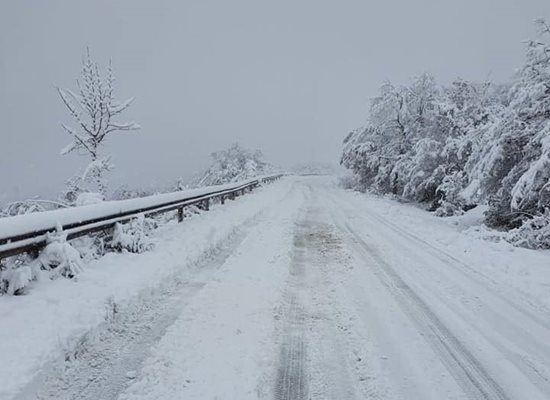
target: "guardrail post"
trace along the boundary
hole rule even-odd
[[[181,208],[178,208],[178,222],[182,222],[184,217],[183,212],[183,207],[179,207]]]
[[[220,200],[220,201],[222,205],[225,204],[225,195],[221,195]]]
[[[210,199],[205,199],[204,202],[204,210],[208,211],[210,206]]]

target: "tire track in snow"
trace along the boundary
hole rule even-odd
[[[334,267],[341,268],[340,237],[327,221],[328,216],[313,187],[306,182],[304,186],[307,207],[298,220],[294,232],[292,257],[283,305],[283,317],[280,336],[282,340],[279,349],[279,363],[276,370],[274,398],[278,400],[303,399],[339,399],[378,398],[375,390],[365,381],[363,368],[357,377],[358,347],[351,340],[345,326],[348,319],[346,311],[339,308],[337,299],[329,293],[333,289],[329,282],[333,277]],[[350,365],[356,368],[352,372]]]
[[[435,245],[402,228],[378,214],[372,212],[368,215],[402,238],[409,244],[414,245],[424,253],[434,257],[445,265],[451,267],[447,271],[453,273],[458,277],[464,277],[475,285],[482,286],[479,290],[486,289],[488,295],[494,297],[492,303],[501,303],[500,307],[496,308],[485,303],[485,318],[498,322],[498,333],[503,339],[497,340],[481,330],[479,332],[530,381],[542,393],[548,394],[550,386],[550,371],[546,368],[543,360],[548,359],[550,345],[545,339],[544,332],[550,329],[550,314],[548,308],[541,304],[535,304],[527,293],[515,291],[514,302],[503,293],[493,279]],[[506,307],[512,307],[506,312],[496,310],[506,310]],[[516,338],[522,338],[522,342],[517,343]]]
[[[311,298],[311,310],[308,342],[310,350],[308,354],[310,377],[309,399],[336,400],[376,399],[380,397],[373,381],[365,378],[373,373],[370,367],[370,354],[362,340],[358,341],[357,328],[349,324],[354,319],[353,312],[342,304],[341,292],[338,293],[341,281],[351,270],[341,246],[342,238],[332,224],[327,223],[329,218],[324,208],[317,206],[311,214],[313,218],[312,229],[315,233],[311,241],[310,265],[315,266],[308,271],[308,285],[312,289]]]
[[[452,333],[439,319],[429,307],[401,278],[390,265],[386,263],[378,251],[367,244],[346,221],[343,225],[342,229],[347,232],[355,245],[366,257],[375,261],[373,270],[382,283],[391,293],[405,312],[425,335],[430,345],[468,397],[477,400],[511,400],[504,391],[473,355]]]
[[[198,274],[189,280],[185,277],[175,277],[172,283],[152,294],[153,298],[140,300],[122,312],[115,312],[113,319],[105,331],[97,333],[97,338],[92,335],[89,343],[86,337],[75,353],[68,356],[62,365],[53,365],[26,388],[14,400],[41,399],[88,400],[115,400],[135,377],[145,359],[149,356],[151,347],[163,337],[167,329],[172,325],[191,298],[197,294],[208,282],[213,275],[246,237],[250,227],[256,224],[258,218],[254,217],[242,225],[232,236],[193,267]]]
[[[299,225],[295,234],[293,254],[287,291],[288,302],[284,324],[284,330],[280,353],[274,392],[276,400],[304,400],[308,398],[308,380],[306,368],[306,357],[305,322],[306,316],[300,299],[303,288],[305,276],[306,252],[306,244],[307,236],[303,225]]]
[[[544,328],[550,328],[550,310],[540,304],[535,304],[527,297],[525,293],[522,293],[518,300],[522,301],[526,307],[521,306],[513,302],[499,291],[497,285],[491,277],[487,276],[461,260],[417,236],[399,227],[385,218],[375,213],[368,214],[402,237],[411,241],[423,248],[426,252],[430,254],[459,271],[469,278],[480,283],[482,281],[486,283],[485,287],[489,288],[493,294],[519,312],[527,316]],[[537,315],[526,308],[528,307],[538,313],[542,313],[546,318],[541,318]],[[468,271],[468,275],[464,272]]]

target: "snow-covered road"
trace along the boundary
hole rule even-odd
[[[260,194],[267,197],[271,191],[281,197],[240,227],[212,256],[206,258],[181,280],[157,293],[145,306],[124,308],[100,340],[93,341],[71,360],[47,372],[21,393],[18,398],[154,400],[191,399],[389,399],[420,400],[462,399],[539,400],[550,399],[550,254],[512,248],[467,237],[448,221],[439,220],[416,208],[341,190],[330,177],[287,177]]]

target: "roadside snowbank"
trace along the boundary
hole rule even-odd
[[[207,253],[222,243],[246,221],[253,218],[266,209],[278,203],[288,193],[292,180],[284,180],[257,190],[254,194],[241,197],[234,202],[228,202],[223,206],[214,206],[210,212],[194,216],[179,224],[171,223],[157,230],[154,235],[157,245],[153,251],[141,254],[122,254],[110,253],[90,263],[76,281],[62,279],[35,285],[27,296],[4,296],[0,298],[0,311],[2,328],[0,332],[0,352],[2,359],[0,366],[0,398],[8,400],[35,377],[41,367],[65,354],[71,354],[86,337],[109,320],[115,312],[133,301],[142,293],[153,290],[164,282],[185,271]]]

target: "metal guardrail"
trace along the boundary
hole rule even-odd
[[[237,186],[213,191],[199,195],[186,197],[145,207],[132,209],[117,213],[94,218],[85,219],[67,223],[61,226],[63,233],[67,235],[67,240],[73,239],[93,233],[114,229],[115,223],[126,223],[140,215],[149,216],[178,210],[178,222],[183,221],[183,211],[185,207],[195,205],[204,210],[208,210],[211,202],[217,200],[223,205],[226,199],[232,199],[254,189],[261,184],[271,182],[280,178],[283,174],[279,174],[254,180]],[[46,246],[48,233],[52,233],[58,230],[58,222],[52,219],[50,228],[30,231],[7,237],[0,237],[0,261],[4,258],[24,253],[35,252]]]

